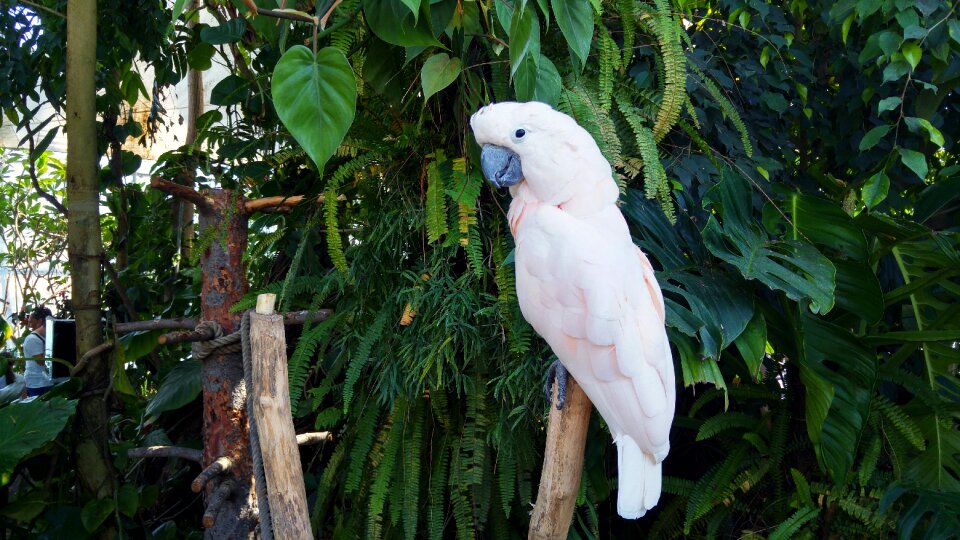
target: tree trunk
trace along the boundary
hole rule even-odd
[[[253,538],[258,530],[257,504],[252,484],[252,461],[249,446],[249,429],[242,357],[240,353],[215,353],[204,361],[202,369],[204,468],[222,456],[230,457],[234,465],[229,472],[236,484],[235,492],[221,507],[213,526],[206,530],[206,538]],[[202,319],[216,321],[227,335],[239,329],[241,313],[230,313],[229,308],[243,297],[247,290],[246,272],[242,258],[247,244],[247,214],[244,210],[244,198],[238,194],[223,190],[210,190],[204,194],[210,198],[210,207],[200,207],[200,229],[202,238],[212,237],[212,241],[201,256],[203,280],[201,296]],[[210,483],[207,488],[207,496],[211,495],[214,486]]]
[[[99,219],[99,179],[97,173],[97,158],[95,88],[97,10],[96,0],[69,0],[67,7],[66,109],[68,148],[67,157],[68,251],[71,268],[73,306],[76,320],[77,357],[100,344],[103,338],[101,323],[101,266],[102,240]],[[109,387],[110,365],[102,356],[93,357],[80,377],[83,384],[75,422],[77,474],[82,491],[86,496],[101,498],[110,497],[114,489],[112,462],[107,444],[108,428],[107,405],[103,395]]]
[[[204,103],[203,72],[188,68],[188,86],[187,129],[184,144],[191,148],[191,154],[185,158],[184,171],[178,178],[178,182],[192,188],[195,183],[195,170],[198,164],[193,147],[196,140],[197,130],[197,118],[203,113]],[[180,260],[188,262],[191,258],[193,246],[195,208],[193,204],[178,198],[173,205],[174,220],[180,240]],[[188,12],[199,9],[201,4],[200,0],[190,0],[188,7]],[[186,26],[191,29],[195,27],[199,14],[189,20]]]

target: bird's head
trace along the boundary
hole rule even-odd
[[[472,116],[470,121],[476,140],[482,147],[481,166],[487,179],[498,188],[519,186],[525,182],[527,187],[538,200],[552,204],[559,204],[587,190],[601,189],[606,192],[613,184],[610,168],[590,134],[580,126],[569,116],[539,102],[503,102],[483,107]]]

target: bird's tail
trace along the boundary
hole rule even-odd
[[[644,453],[633,439],[626,435],[620,435],[616,440],[618,451],[619,490],[618,497],[618,513],[625,519],[636,519],[641,517],[658,503],[661,492],[662,479],[661,462],[652,456]]]

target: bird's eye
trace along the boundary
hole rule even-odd
[[[515,132],[515,138],[519,139],[524,137],[526,133],[524,129],[517,129]]]

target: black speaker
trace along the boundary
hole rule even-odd
[[[52,357],[69,362],[71,365],[75,365],[77,360],[76,351],[76,325],[73,319],[47,319],[46,347]],[[53,378],[70,377],[70,367],[59,362],[53,362],[51,376]]]

